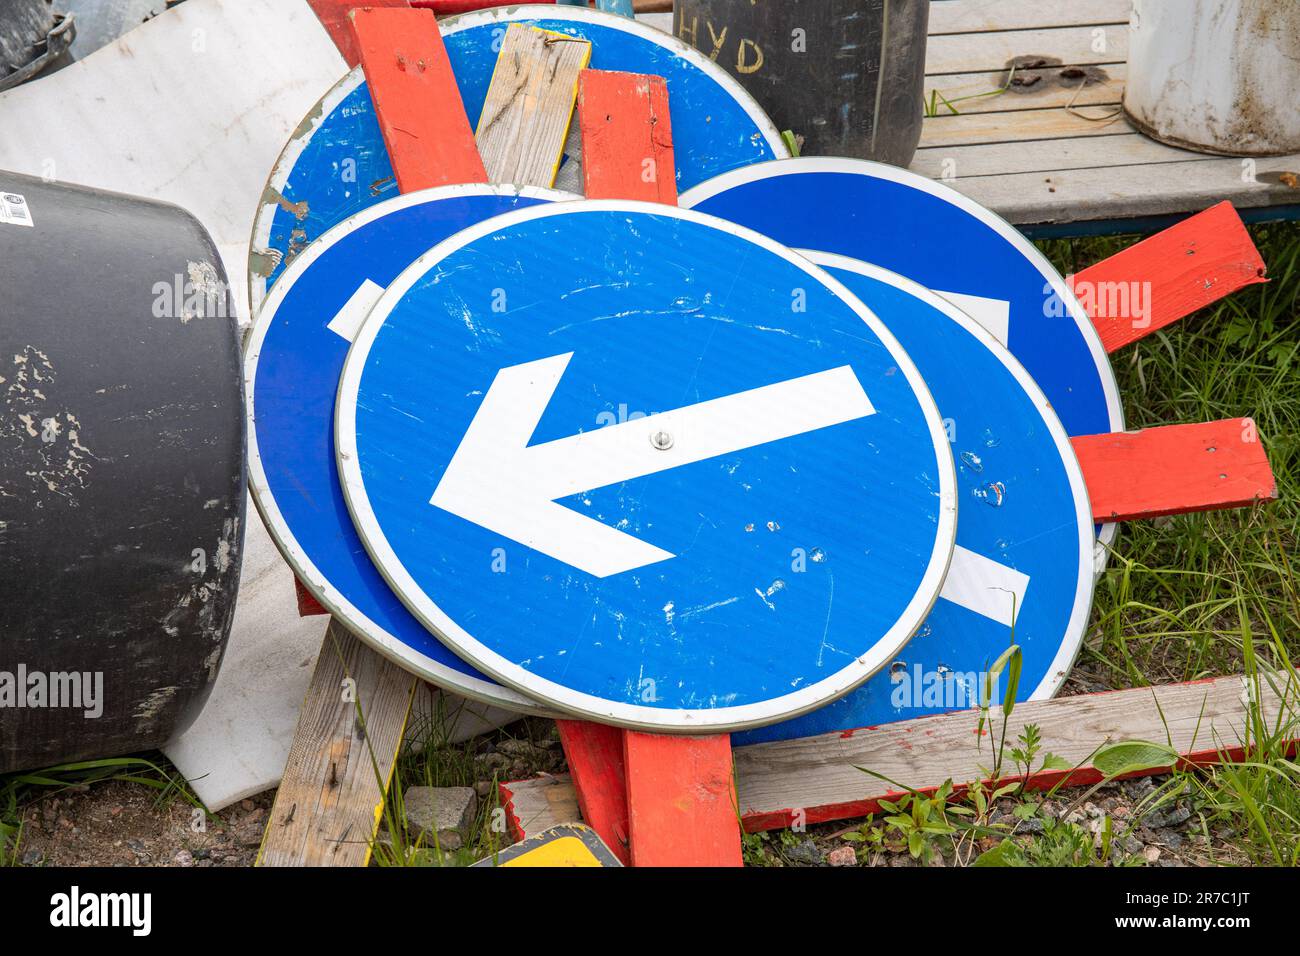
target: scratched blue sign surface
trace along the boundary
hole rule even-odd
[[[1095,329],[1051,265],[1013,227],[955,191],[898,168],[849,159],[803,158],[749,167],[720,176],[682,195],[680,204],[745,225],[790,246],[841,254],[886,268],[934,290],[975,296],[997,318],[988,324],[1037,381],[1071,436],[1123,430],[1122,412],[1114,376]]]
[[[360,322],[383,288],[433,244],[476,222],[564,195],[535,189],[522,196],[509,186],[453,186],[397,198],[374,207],[325,236],[287,272],[261,310],[245,353],[250,485],[269,530],[305,584],[356,633],[401,657],[410,667],[444,687],[513,709],[536,710],[536,704],[490,680],[452,653],[406,610],[373,566],[353,526],[338,484],[333,439],[334,398],[346,354]]]
[[[941,585],[955,534],[954,471],[941,420],[911,361],[862,305],[799,256],[728,224],[672,208],[609,201],[554,204],[511,214],[465,231],[410,267],[375,306],[352,346],[340,385],[336,435],[341,477],[354,521],[378,567],[419,618],[466,658],[497,679],[566,710],[630,726],[701,729],[752,726],[800,713],[836,698],[893,658],[928,611]]]
[[[939,599],[915,637],[887,667],[849,695],[821,709],[789,721],[736,735],[735,744],[795,738],[980,706],[991,666],[1013,641],[1022,648],[1021,696],[1050,697],[1062,683],[1081,643],[1091,602],[1093,529],[1083,479],[1063,428],[1026,372],[981,326],[926,289],[878,268],[836,256],[812,256],[874,311],[914,358],[947,424],[957,465],[959,517],[955,554]],[[992,703],[1000,703],[1007,681],[1005,672],[993,684]],[[820,571],[836,573],[829,562]]]
[[[592,44],[590,68],[654,74],[666,78],[672,110],[673,136],[679,191],[720,173],[751,163],[788,156],[776,130],[755,103],[726,73],[671,36],[630,20],[583,10],[562,11],[540,18],[530,10],[498,10],[466,15],[443,22],[444,41],[471,125],[476,128],[507,25],[517,22],[588,39]],[[310,128],[291,142],[272,177],[265,205],[259,211],[250,263],[250,280],[257,296],[263,286],[269,288],[289,260],[324,231],[367,206],[396,194],[396,185],[365,80],[358,67],[324,99],[322,115],[312,118]]]

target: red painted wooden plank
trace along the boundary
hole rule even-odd
[[[408,7],[408,0],[308,0],[309,5],[327,31],[349,67],[355,67],[360,61],[359,49],[352,31],[348,23],[348,14],[354,9],[362,7]]]
[[[663,77],[588,69],[580,75],[578,106],[581,135],[585,195],[589,198],[618,198],[677,204],[675,164],[666,82]]]
[[[1274,500],[1277,496],[1276,483],[1253,420],[1246,418],[1158,427],[1140,431],[1075,437],[1071,440],[1085,477],[1096,522],[1124,521],[1166,515],[1249,506],[1252,502]]]
[[[625,731],[624,736],[625,761],[627,768],[627,796],[632,862],[634,866],[742,866],[742,849],[729,734],[687,737]]]
[[[359,9],[350,16],[367,82],[399,188],[403,193],[443,185],[488,181],[433,12],[425,10],[403,9]]]
[[[625,865],[630,864],[628,818],[625,776],[623,732],[617,728],[588,721],[556,720],[584,823],[590,825]]]
[[[1265,265],[1231,202],[1225,201],[1146,239],[1068,279],[1099,332],[1106,351],[1111,353],[1216,301],[1245,286],[1265,281]]]
[[[294,580],[297,606],[300,617],[326,614],[330,613],[302,583],[296,576]]]

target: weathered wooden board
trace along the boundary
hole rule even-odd
[[[918,150],[911,167],[913,171],[950,182],[955,179],[1032,172],[1046,172],[1095,168],[1099,163],[1117,171],[1113,175],[1123,177],[1123,166],[1199,162],[1204,158],[1184,150],[1164,145],[1135,132],[1100,137],[1090,136],[1032,141],[930,147]]]
[[[1126,63],[1090,67],[1085,74],[1086,81],[1077,77],[1078,67],[1019,68],[1012,74],[1005,70],[959,74],[942,74],[927,78],[923,87],[927,107],[934,90],[940,95],[933,100],[937,116],[968,114],[1056,108],[1071,106],[1082,108],[1120,103],[1127,74]]]
[[[984,143],[1010,143],[1083,137],[1105,137],[1135,132],[1114,106],[1096,106],[1074,111],[1061,109],[1024,110],[1011,112],[940,115],[924,119],[922,129],[921,148],[946,148]]]
[[[507,26],[475,135],[490,181],[549,187],[553,186],[572,118],[579,76],[591,57],[591,43],[581,39],[516,23]]]
[[[1076,274],[1070,281],[1100,333],[1104,347],[1110,353],[1248,285],[1264,282],[1265,265],[1232,203],[1222,202]]]
[[[1068,3],[1055,3],[1038,0],[933,0],[930,6],[929,33],[934,35],[1036,29],[1069,26],[1123,24],[1129,20],[1131,0],[1072,0]]]
[[[1122,521],[1191,512],[1241,507],[1277,498],[1276,483],[1254,421],[1247,418],[1193,424],[1164,426],[1133,432],[1074,437],[1071,441],[1085,475],[1095,520],[1099,522]]]
[[[381,816],[386,788],[394,769],[417,678],[376,653],[340,625],[332,621],[310,683],[284,775],[271,810],[258,859],[259,866],[366,866]]]
[[[637,866],[743,866],[739,823],[736,808],[730,736],[682,737],[628,731],[624,733],[628,812],[632,863]]]
[[[1017,225],[1130,218],[1188,213],[1228,199],[1237,209],[1300,204],[1300,187],[1287,184],[1300,181],[1300,155],[1247,160],[1226,158],[1174,164],[1166,163],[1124,166],[1121,170],[1106,166],[1046,173],[1036,172],[953,180],[948,184]]]
[[[354,11],[350,16],[361,61],[399,188],[404,192],[450,184],[488,181],[477,150],[434,14],[428,10],[365,8]]]
[[[1054,58],[1064,65],[1112,64],[1126,62],[1128,49],[1128,28],[1126,23],[1095,26],[1071,26],[1043,29],[940,35],[930,35],[927,47],[925,70],[927,77],[939,74],[964,73],[1005,69],[1011,60],[1018,57]]]
[[[958,786],[990,780],[994,759],[990,729],[978,730],[978,711],[965,711],[838,734],[738,748],[736,757],[739,802],[745,828],[751,831],[860,816],[879,810],[879,799],[896,798],[903,791],[858,768],[864,768],[916,791],[931,792],[950,779]],[[1028,781],[1032,789],[1048,788],[1064,781],[1074,786],[1095,783],[1103,777],[1091,764],[1092,755],[1104,744],[1131,740],[1170,744],[1188,763],[1205,764],[1240,758],[1245,737],[1247,681],[1237,676],[1205,681],[1055,699],[1018,705],[1008,723],[1007,739],[1013,741],[1028,723],[1039,726],[1043,750],[1061,756],[1074,769],[1035,774]],[[1290,722],[1296,719],[1300,703],[1295,683],[1275,689],[1265,683],[1259,698],[1270,725],[1284,712]],[[1013,768],[1004,768],[999,781],[1017,780]],[[993,725],[1000,736],[1001,719]]]
[[[662,77],[606,71],[586,70],[582,73],[580,91],[580,112],[585,194],[587,198],[621,198],[676,204],[677,192],[667,86]]]
[[[751,832],[787,826],[797,821],[808,824],[861,816],[879,810],[879,800],[898,797],[898,788],[857,768],[866,768],[921,792],[932,792],[950,778],[959,786],[987,779],[994,763],[988,728],[978,733],[978,711],[964,711],[840,733],[737,748],[734,752],[740,812],[744,829]],[[1203,681],[1077,696],[1017,705],[1008,728],[1009,741],[1028,723],[1038,724],[1045,749],[1069,761],[1072,769],[1032,775],[1029,787],[1044,790],[1058,784],[1089,785],[1103,778],[1090,761],[1100,746],[1129,739],[1171,745],[1189,764],[1206,765],[1242,758],[1247,702],[1255,691],[1243,676],[1233,676]],[[578,809],[568,779],[560,775],[502,785],[503,802],[517,818],[536,822],[521,827],[520,837],[575,818]],[[1271,732],[1300,720],[1300,688],[1279,678],[1260,682],[1261,711]]]

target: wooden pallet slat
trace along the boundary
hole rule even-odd
[[[361,8],[350,15],[361,62],[399,188],[403,193],[450,184],[486,182],[488,178],[474,140],[433,11],[395,8]]]
[[[1068,4],[1045,3],[1040,0],[1018,1],[994,0],[942,0],[931,3],[928,32],[932,35],[990,32],[1090,25],[1117,25],[1128,24],[1132,0],[1072,0]]]
[[[572,118],[580,74],[591,57],[591,44],[585,40],[513,22],[507,27],[475,135],[489,181],[546,187],[553,186]]]
[[[1265,265],[1233,205],[1226,200],[1076,274],[1071,282],[1098,329],[1107,352],[1113,352],[1248,285],[1264,282]],[[1125,302],[1114,314],[1108,314],[1118,291]],[[1146,300],[1144,309],[1136,309],[1134,304]]]
[[[582,147],[586,198],[622,198],[673,204],[677,202],[675,167],[666,81],[661,77],[607,71],[585,70],[582,76],[580,98]]]
[[[409,8],[409,0],[365,0],[364,4],[358,0],[307,0],[310,6],[330,36],[349,68],[354,67],[360,63],[360,50],[357,44],[355,35],[349,22],[349,15],[357,6]]]
[[[257,860],[258,866],[366,866],[388,786],[394,769],[418,678],[372,651],[336,620],[330,624],[306,696],[283,777],[276,795]]]
[[[1122,25],[1079,26],[1075,25],[1056,28],[944,35],[931,35],[928,39],[925,66],[926,77],[945,74],[1004,70],[1013,58],[1028,56],[1051,58],[1063,65],[1089,65],[1125,63],[1128,57],[1129,30],[1126,23]]]
[[[943,74],[925,78],[923,87],[925,103],[929,104],[932,91],[937,91],[961,115],[1064,108],[1071,106],[1093,113],[1096,106],[1116,106],[1121,102],[1127,75],[1127,64],[1113,64],[1105,67],[1093,67],[1094,75],[1080,86],[1076,81],[1061,79],[1062,67],[1022,70],[1017,71],[1018,84],[999,93],[1007,82],[1007,71]],[[936,99],[937,116],[953,115],[942,99]]]
[[[1249,417],[1203,423],[1162,426],[1139,431],[1075,437],[1070,440],[1086,478],[1094,520],[1099,522],[1124,521],[1199,511],[1244,507],[1278,498],[1276,482],[1254,422]]]
[[[918,150],[911,166],[912,171],[937,179],[951,180],[1034,172],[1050,173],[1059,171],[1095,168],[1099,164],[1116,170],[1114,175],[1123,176],[1123,166],[1205,162],[1208,158],[1202,154],[1163,145],[1135,131],[1102,137],[1093,136],[1011,142],[923,147]]]
[[[977,144],[1018,143],[1026,141],[1116,136],[1135,132],[1127,121],[1113,106],[1087,107],[1083,112],[1088,116],[1107,117],[1093,119],[1062,109],[1028,110],[1000,113],[976,113],[927,117],[922,122],[921,148],[948,148]]]
[[[570,720],[556,720],[575,791],[575,798],[581,810],[581,819],[593,828],[625,865],[631,863],[623,731],[617,728],[588,721]]]

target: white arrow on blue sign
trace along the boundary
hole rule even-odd
[[[955,534],[954,469],[940,416],[912,362],[880,322],[835,280],[773,241],[698,213],[644,203],[597,201],[522,209],[466,230],[423,256],[389,287],[360,328],[341,377],[336,422],[340,478],[355,524],[376,565],[414,613],[457,653],[503,683],[569,712],[638,728],[708,731],[761,725],[818,707],[850,690],[895,657],[938,597]],[[614,410],[635,412],[606,425]]]

